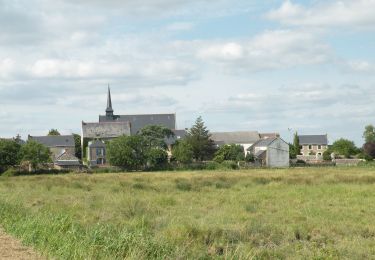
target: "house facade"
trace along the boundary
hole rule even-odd
[[[305,156],[314,156],[319,157],[323,156],[323,154],[328,148],[328,138],[327,134],[325,135],[298,135],[301,153],[300,155]]]
[[[253,154],[257,162],[262,166],[274,168],[277,167],[277,168],[284,167],[289,167],[290,163],[289,158],[289,144],[279,137],[273,137],[271,138],[261,139],[252,145],[248,150],[252,154]]]

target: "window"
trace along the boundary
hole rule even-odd
[[[104,149],[102,148],[96,148],[96,155],[99,156],[104,156]]]
[[[307,146],[310,147],[307,149],[311,150],[312,149],[312,145]]]
[[[318,149],[322,149],[322,146],[320,145],[318,145]]]

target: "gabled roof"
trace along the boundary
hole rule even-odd
[[[109,116],[99,115],[99,122],[130,122],[131,128],[131,134],[135,134],[144,127],[148,125],[161,125],[166,127],[170,129],[176,129],[176,114],[141,114],[139,115],[119,115]]]
[[[252,147],[267,147],[273,142],[277,139],[279,138],[276,137],[272,138],[262,139],[253,144]]]
[[[44,145],[48,147],[75,147],[75,145],[74,136],[72,135],[49,136],[30,136],[29,134],[28,139],[29,140],[33,140]]]
[[[327,135],[299,135],[299,141],[300,145],[328,145],[328,139]]]
[[[63,153],[56,158],[55,163],[56,164],[60,166],[76,166],[80,165],[80,161],[79,160],[76,156],[72,154],[67,151],[64,151]]]
[[[118,137],[124,135],[130,135],[130,123],[126,121],[122,122],[108,122],[90,123],[82,122],[82,132],[83,138],[113,138]]]
[[[260,139],[260,134],[256,131],[238,131],[236,132],[213,132],[211,138],[211,139],[217,143],[232,144],[250,144],[254,143]]]

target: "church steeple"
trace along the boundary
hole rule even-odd
[[[106,115],[107,117],[111,117],[113,116],[113,112],[114,112],[112,107],[111,94],[109,84],[108,85],[108,91],[107,102]]]

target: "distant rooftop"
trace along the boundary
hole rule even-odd
[[[29,140],[33,140],[44,145],[48,147],[75,147],[75,143],[73,135],[69,135],[51,136],[30,136],[29,134],[28,139]]]
[[[328,145],[328,139],[327,135],[299,135],[299,141],[300,145]]]
[[[252,144],[259,140],[260,136],[258,132],[256,131],[239,131],[235,132],[213,132],[211,138],[213,140],[218,144],[218,143],[223,144]]]

